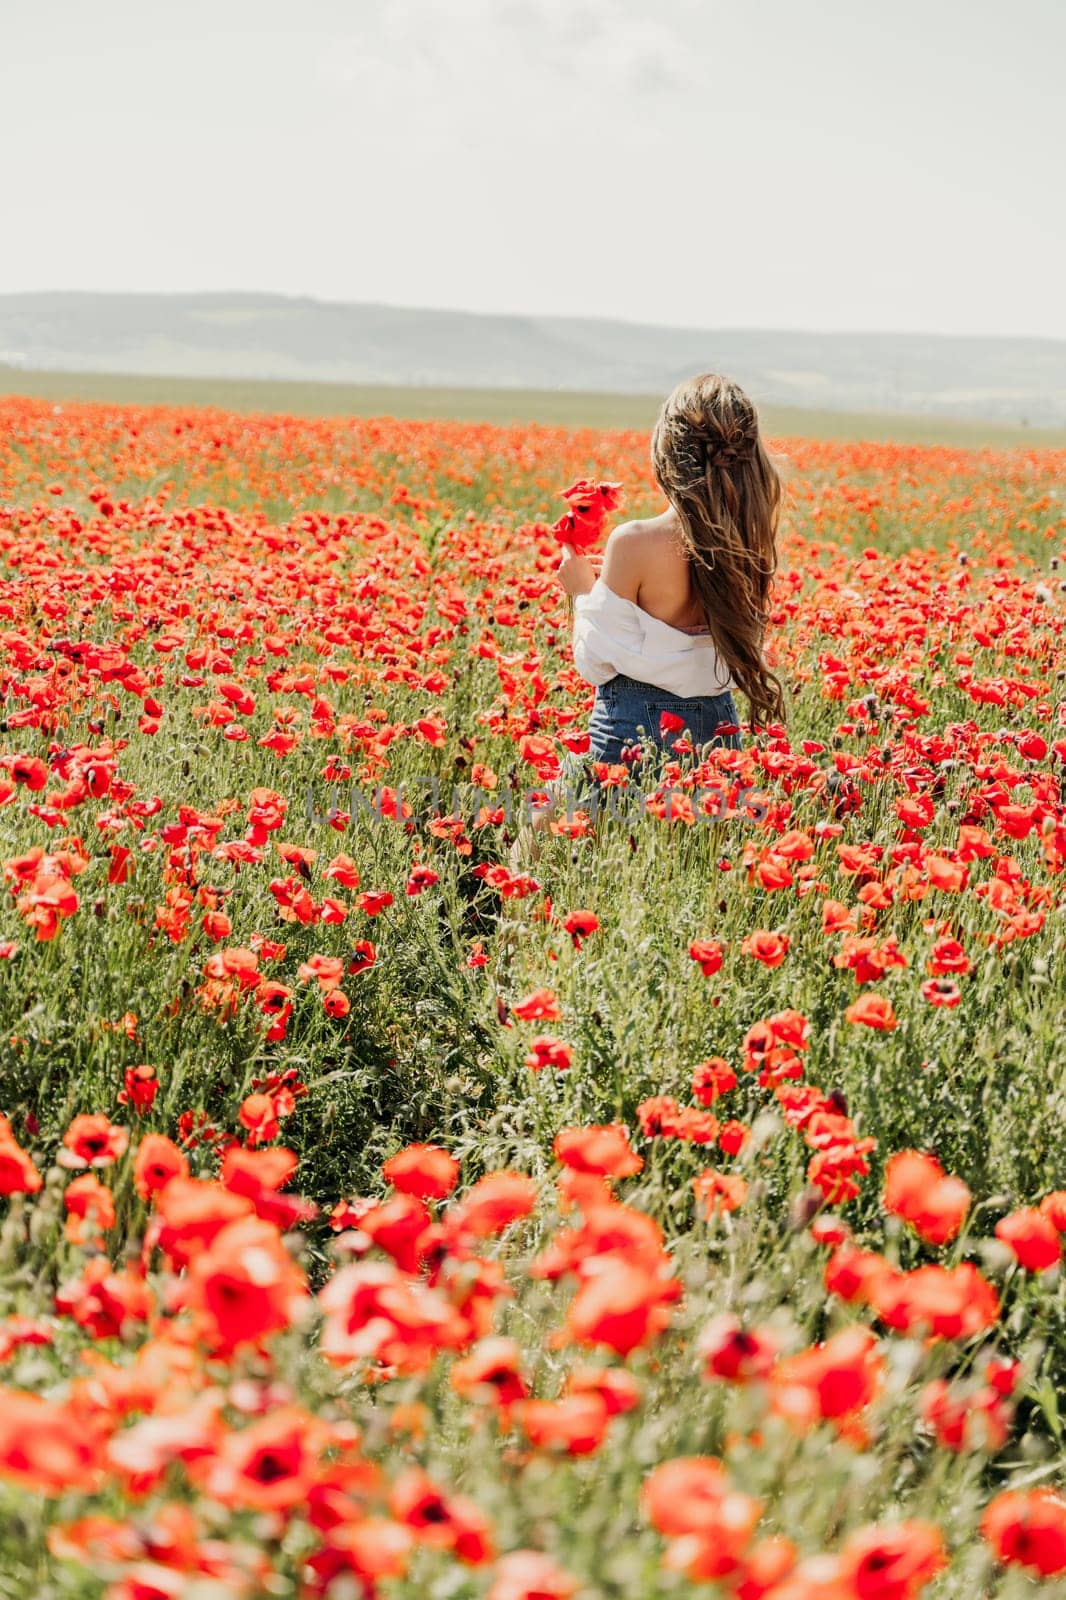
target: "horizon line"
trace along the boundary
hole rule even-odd
[[[0,303],[10,300],[60,298],[168,300],[216,299],[252,299],[287,302],[337,309],[364,309],[476,318],[487,320],[522,320],[534,322],[595,323],[601,325],[695,334],[801,335],[824,338],[910,338],[967,342],[976,341],[1051,344],[1066,344],[1066,335],[1021,333],[945,333],[916,328],[901,329],[862,327],[837,328],[739,324],[698,327],[690,323],[664,323],[592,313],[564,312],[478,310],[468,307],[402,303],[377,300],[344,300],[285,290],[223,288],[182,290],[49,288],[37,289],[0,290]]]

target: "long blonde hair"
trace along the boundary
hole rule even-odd
[[[761,725],[784,717],[783,686],[764,661],[763,642],[769,615],[769,597],[777,560],[776,538],[782,493],[781,481],[761,439],[755,406],[737,384],[717,374],[704,374],[681,383],[664,402],[652,436],[652,462],[659,484],[679,518],[683,543],[690,560],[693,587],[718,651],[749,703],[752,723]]]

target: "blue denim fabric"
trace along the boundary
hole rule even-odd
[[[712,741],[719,747],[740,748],[740,734],[719,735],[718,730],[722,725],[737,725],[739,720],[732,694],[728,692],[715,696],[680,697],[622,675],[618,675],[597,688],[589,728],[591,739],[587,760],[611,763],[621,763],[623,750],[639,743],[645,735],[659,749],[668,753],[677,738],[687,737],[698,750]],[[665,711],[684,719],[684,731],[663,735],[660,729],[660,716]]]

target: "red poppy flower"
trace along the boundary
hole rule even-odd
[[[945,1379],[931,1381],[924,1387],[920,1399],[921,1415],[926,1424],[931,1427],[940,1446],[955,1451],[984,1450],[991,1454],[1003,1448],[1010,1434],[1011,1414],[997,1390],[989,1385],[956,1393]]]
[[[98,1230],[106,1231],[113,1227],[116,1219],[113,1193],[92,1173],[87,1173],[69,1183],[64,1194],[64,1205],[68,1215],[66,1231],[68,1238],[75,1243],[90,1242]]]
[[[414,1196],[425,1201],[444,1199],[454,1190],[460,1170],[460,1163],[446,1151],[435,1145],[411,1144],[383,1163],[382,1172],[386,1180],[401,1193]]]
[[[840,1419],[860,1411],[869,1405],[880,1389],[885,1363],[877,1350],[874,1335],[868,1328],[856,1325],[843,1329],[826,1341],[778,1362],[773,1377],[778,1402],[787,1415],[802,1416],[804,1404],[811,1404],[811,1418]]]
[[[530,1442],[537,1449],[557,1449],[574,1456],[594,1453],[605,1440],[609,1418],[606,1404],[598,1394],[570,1394],[558,1400],[525,1400],[516,1407],[516,1417]]]
[[[930,1265],[905,1273],[882,1269],[871,1274],[863,1285],[863,1294],[885,1326],[908,1333],[925,1332],[927,1336],[953,1340],[970,1338],[997,1322],[1000,1309],[998,1297],[993,1287],[971,1263],[964,1262],[952,1270]]]
[[[689,957],[698,964],[704,977],[711,977],[721,968],[724,957],[724,947],[721,942],[712,940],[696,940],[689,944]]]
[[[957,984],[951,979],[934,977],[926,980],[921,986],[920,991],[923,999],[935,1006],[943,1008],[953,1008],[962,1002],[962,992]]]
[[[1042,1272],[1058,1265],[1062,1259],[1062,1250],[1059,1233],[1053,1221],[1042,1211],[1031,1207],[1017,1210],[999,1221],[995,1228],[995,1236],[1009,1247],[1022,1267],[1031,1272]]]
[[[1047,1195],[1040,1203],[1039,1210],[1049,1219],[1060,1234],[1066,1233],[1066,1190],[1058,1190]]]
[[[628,1130],[622,1123],[601,1126],[586,1126],[562,1129],[555,1139],[553,1149],[557,1159],[575,1172],[613,1178],[632,1176],[643,1168],[643,1159],[630,1147]]]
[[[621,484],[607,482],[599,483],[586,479],[581,479],[560,493],[568,501],[569,509],[553,526],[552,531],[560,544],[568,544],[576,551],[581,552],[598,542],[602,534],[606,517],[621,505]]]
[[[394,903],[394,897],[389,891],[367,891],[356,896],[356,904],[370,916],[378,916]]]
[[[392,1516],[411,1531],[418,1542],[431,1548],[452,1551],[458,1559],[469,1565],[482,1565],[494,1557],[493,1537],[487,1518],[471,1500],[445,1491],[419,1467],[411,1467],[404,1470],[394,1482],[389,1493],[389,1509]]]
[[[540,1071],[549,1068],[559,1071],[569,1070],[572,1065],[573,1055],[572,1047],[563,1041],[549,1035],[539,1035],[531,1041],[529,1051],[525,1058],[525,1063],[532,1071]]]
[[[0,1194],[9,1196],[18,1193],[36,1193],[41,1189],[43,1180],[34,1163],[13,1137],[10,1123],[0,1114]]]
[[[962,946],[957,940],[946,937],[936,939],[926,963],[928,973],[935,977],[951,975],[965,975],[970,969],[970,962]]]
[[[514,1222],[530,1214],[536,1202],[537,1190],[533,1180],[520,1172],[500,1171],[488,1174],[477,1182],[449,1211],[447,1217],[449,1230],[479,1237],[488,1237],[501,1233]]]
[[[872,1526],[858,1530],[847,1539],[841,1551],[841,1575],[845,1583],[851,1585],[858,1600],[915,1600],[925,1588],[948,1564],[948,1557],[941,1531],[931,1523],[912,1520],[891,1526]]]
[[[777,1356],[778,1341],[770,1330],[746,1330],[737,1317],[725,1313],[714,1318],[704,1329],[699,1341],[699,1349],[705,1363],[705,1372],[708,1377],[742,1383],[766,1379],[771,1373]]]
[[[579,1366],[572,1369],[565,1388],[568,1394],[595,1394],[601,1399],[610,1417],[630,1412],[639,1406],[641,1399],[641,1389],[635,1377],[624,1367]]]
[[[692,1091],[695,1098],[704,1106],[710,1106],[723,1094],[736,1087],[738,1081],[734,1070],[723,1057],[713,1056],[702,1062],[693,1070]]]
[[[124,1087],[117,1097],[120,1104],[132,1104],[138,1112],[143,1113],[151,1110],[157,1096],[159,1085],[155,1067],[149,1064],[144,1064],[125,1069],[124,1078]]]
[[[269,1094],[253,1093],[244,1099],[238,1113],[238,1121],[249,1132],[249,1144],[253,1148],[262,1143],[268,1143],[278,1136],[280,1129],[279,1119],[273,1098]]]
[[[865,993],[850,1005],[845,1012],[846,1021],[863,1025],[879,1031],[891,1031],[899,1025],[891,1003],[886,997],[873,993]]]
[[[745,938],[740,947],[743,953],[754,958],[769,968],[775,968],[783,963],[789,948],[789,939],[786,934],[763,930],[757,930]]]
[[[745,1202],[749,1186],[741,1175],[718,1172],[712,1168],[707,1168],[693,1179],[693,1188],[697,1203],[707,1219],[719,1214],[726,1214],[736,1210]]]
[[[113,1124],[103,1114],[83,1114],[74,1118],[64,1135],[63,1142],[68,1154],[62,1159],[64,1165],[105,1167],[111,1165],[125,1152],[129,1142],[129,1134],[126,1128]]]
[[[748,1546],[762,1510],[760,1502],[734,1488],[721,1461],[713,1457],[678,1457],[660,1464],[646,1478],[642,1492],[642,1502],[649,1520],[666,1538],[698,1540],[702,1544],[716,1546],[718,1554],[735,1563]]]
[[[747,1143],[750,1136],[750,1129],[743,1123],[736,1120],[731,1120],[722,1124],[718,1133],[718,1145],[723,1153],[733,1156],[739,1155]]]
[[[56,1496],[79,1492],[93,1492],[104,1480],[104,1436],[99,1428],[79,1424],[72,1409],[65,1403],[48,1400],[36,1395],[5,1388],[0,1405],[0,1478],[35,1495]]]
[[[354,861],[347,855],[342,853],[332,858],[323,871],[323,876],[336,881],[346,888],[353,889],[358,887],[360,880],[360,876]]]
[[[946,1175],[935,1159],[915,1151],[903,1151],[892,1156],[886,1165],[884,1199],[885,1209],[909,1222],[926,1242],[941,1245],[955,1238],[970,1207],[972,1198],[969,1188],[960,1180]]]
[[[354,1521],[346,1521],[331,1529],[327,1543],[307,1557],[306,1565],[313,1579],[313,1586],[308,1593],[327,1595],[347,1587],[357,1594],[372,1596],[380,1592],[379,1584],[384,1580],[403,1578],[407,1571],[415,1541],[413,1532],[390,1518],[367,1516]],[[157,1595],[131,1596],[129,1600],[157,1600]]]
[[[344,961],[340,958],[315,953],[306,961],[301,963],[297,970],[297,975],[301,982],[317,981],[323,991],[328,992],[338,987],[342,981],[345,969]]]
[[[651,1342],[669,1326],[671,1304],[681,1296],[681,1284],[672,1277],[664,1278],[659,1270],[649,1271],[644,1265],[611,1256],[603,1256],[594,1274],[584,1279],[568,1309],[565,1332],[576,1342],[587,1345],[602,1345],[624,1357],[643,1344]]]
[[[282,1245],[277,1227],[254,1216],[240,1218],[221,1227],[207,1248],[196,1254],[185,1281],[187,1302],[200,1311],[206,1336],[213,1347],[227,1353],[247,1344],[259,1344],[265,1336],[290,1326],[308,1292],[304,1275]],[[164,1201],[172,1184],[163,1194]]]
[[[591,911],[583,910],[577,910],[568,914],[563,921],[562,925],[564,929],[570,936],[575,949],[581,950],[583,941],[600,928],[600,921]]]
[[[152,1308],[152,1297],[142,1277],[134,1270],[115,1271],[105,1256],[97,1255],[88,1262],[79,1277],[62,1285],[55,1293],[55,1307],[60,1314],[68,1316],[94,1339],[121,1338],[130,1334],[134,1324],[146,1322]]]
[[[1066,1498],[1051,1488],[1039,1487],[1026,1490],[1001,1492],[987,1506],[981,1519],[981,1533],[1000,1563],[1009,1566],[1019,1566],[1043,1579],[1066,1574]]]
[[[356,942],[352,948],[352,954],[348,963],[347,970],[350,975],[355,975],[372,967],[377,959],[377,951],[375,946],[370,940]]]
[[[450,1376],[451,1387],[460,1395],[469,1400],[508,1408],[528,1397],[528,1388],[522,1373],[522,1359],[519,1347],[512,1338],[492,1337],[480,1341],[467,1356],[453,1364]]]
[[[538,1020],[555,1021],[560,1020],[562,1014],[559,1005],[558,999],[554,992],[548,989],[541,989],[533,992],[522,1000],[514,1003],[511,1007],[512,1014],[520,1021]]]
[[[429,1212],[423,1201],[411,1195],[398,1194],[391,1199],[368,1208],[360,1214],[359,1229],[376,1245],[390,1255],[405,1272],[417,1272],[434,1239]]]
[[[221,1506],[258,1511],[289,1511],[304,1503],[317,1477],[319,1457],[330,1442],[330,1430],[310,1413],[295,1405],[281,1407],[239,1431],[224,1434],[216,1453],[192,1464],[191,1474]]]

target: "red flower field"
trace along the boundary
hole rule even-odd
[[[527,850],[520,824],[530,804],[581,766],[591,692],[571,666],[566,600],[552,579],[562,542],[588,546],[607,518],[655,507],[643,435],[391,421],[322,421],[1,400],[0,420],[0,1596],[114,1600],[422,1600],[917,1600],[1062,1595],[1066,1581],[1066,1309],[1065,642],[1066,455],[781,441],[789,496],[770,652],[788,693],[789,723],[653,774],[611,767]]]

